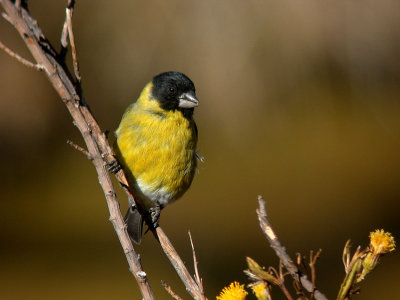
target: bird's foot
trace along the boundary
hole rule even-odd
[[[122,167],[116,158],[115,160],[108,164],[107,163],[107,167],[108,171],[112,172],[114,174],[118,173],[122,168]]]
[[[152,224],[153,229],[157,228],[159,225],[160,216],[161,212],[161,208],[159,204],[157,202],[156,206],[153,207],[149,209],[148,213]]]

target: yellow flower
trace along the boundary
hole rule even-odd
[[[269,295],[269,291],[267,290],[268,288],[265,283],[260,283],[262,284],[252,285],[251,287],[258,300],[262,300],[269,299],[268,297]]]
[[[385,231],[381,229],[382,230],[376,230],[370,233],[370,241],[369,250],[367,254],[363,260],[362,265],[363,269],[362,272],[358,278],[357,283],[363,280],[367,274],[371,272],[377,265],[381,256],[385,254],[395,250],[395,241],[391,233]]]
[[[370,233],[370,245],[371,249],[374,254],[379,255],[387,253],[392,251],[395,250],[395,242],[393,237],[390,232],[385,232],[381,229]]]
[[[244,300],[247,294],[247,293],[244,288],[244,285],[240,285],[239,283],[235,281],[236,282],[231,283],[229,287],[225,287],[220,294],[220,295],[215,298],[218,300]]]

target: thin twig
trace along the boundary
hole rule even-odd
[[[293,280],[293,288],[295,289],[296,293],[299,297],[298,299],[307,300],[309,299],[305,296],[303,289],[303,288],[299,281],[297,281]]]
[[[61,37],[61,45],[65,50],[68,46],[68,39],[70,42],[72,52],[73,64],[73,65],[75,76],[78,82],[82,81],[81,80],[81,77],[79,69],[79,65],[77,55],[76,45],[75,43],[73,30],[72,23],[72,18],[74,9],[75,1],[73,0],[69,0],[68,3],[66,10],[66,18],[64,22]]]
[[[265,206],[265,202],[262,196],[258,196],[259,208],[257,209],[257,213],[260,225],[260,226],[270,245],[274,250],[276,254],[280,259],[285,267],[289,272],[293,279],[300,282],[303,287],[310,293],[313,289],[312,284],[307,278],[304,274],[302,274],[293,262],[282,245],[268,220]],[[315,287],[315,299],[320,300],[327,300],[326,296],[325,296],[319,291]]]
[[[161,284],[165,289],[174,299],[179,300],[183,300],[183,298],[182,298],[173,291],[172,289],[166,282],[162,281],[161,280]]]
[[[201,278],[199,274],[198,266],[198,262],[194,246],[192,238],[191,233],[189,230],[188,233],[189,236],[192,249],[193,259],[195,273],[194,278],[203,296],[205,295],[204,290],[203,283]],[[205,299],[205,298],[206,297],[202,298]]]
[[[68,32],[72,52],[73,64],[75,76],[79,83],[81,81],[81,77],[79,69],[79,65],[77,56],[77,52],[75,43],[73,30],[72,27],[72,15],[73,9],[71,8],[67,8],[66,11],[67,16]]]
[[[291,296],[284,283],[284,277],[282,269],[282,264],[280,261],[279,266],[279,272],[273,267],[269,267],[269,271],[272,273],[275,278],[277,282],[276,282],[278,286],[282,291],[288,300],[293,300],[293,297]]]
[[[310,250],[310,252],[309,265],[311,270],[311,274],[312,290],[310,296],[310,300],[312,300],[314,295],[315,287],[315,276],[316,276],[315,272],[315,268],[313,256],[313,250]]]
[[[75,149],[81,152],[90,160],[92,160],[92,158],[89,152],[85,149],[81,147],[75,143],[70,140],[67,140],[67,144],[68,144],[74,148]]]
[[[203,292],[202,292],[196,282],[191,276],[186,267],[184,263],[177,253],[172,244],[161,228],[162,227],[157,227],[153,232],[156,238],[160,243],[166,255],[175,269],[182,281],[185,285],[186,289],[193,298],[197,300],[201,300],[205,299]]]
[[[9,55],[15,59],[19,62],[28,67],[31,68],[35,69],[39,71],[43,71],[44,69],[45,68],[41,65],[33,63],[26,59],[22,57],[7,47],[0,41],[0,48],[6,52]]]
[[[69,21],[72,17],[73,12],[75,4],[75,0],[68,0],[68,2],[66,10],[66,17],[63,26],[61,36],[61,44],[63,48],[67,48],[68,46],[68,25]],[[69,11],[70,13],[70,14],[68,13]]]
[[[312,290],[311,292],[310,299],[313,299],[315,291],[315,289],[316,283],[315,285],[316,279],[316,271],[315,266],[316,262],[320,255],[322,251],[322,249],[319,249],[315,255],[314,254],[312,250],[310,252],[310,261],[309,265],[311,270]]]
[[[310,275],[310,272],[306,263],[305,262],[303,257],[301,253],[296,253],[296,257],[297,263],[298,266],[303,268],[304,273],[308,276]]]
[[[68,8],[66,8],[66,18],[64,22],[61,34],[61,39],[60,37],[61,44],[63,48],[67,48],[68,46],[68,16],[67,11],[68,13]]]
[[[284,283],[285,278],[284,280],[285,275],[283,271],[283,265],[281,260],[279,263],[279,272],[280,284],[279,286],[285,295],[289,300],[293,300],[293,298],[287,289]]]

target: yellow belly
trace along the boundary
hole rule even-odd
[[[128,110],[116,132],[117,138],[115,146],[117,157],[127,174],[129,182],[138,201],[146,207],[153,206],[157,200],[162,207],[180,197],[189,187],[193,178],[196,166],[195,154],[197,139],[194,121],[186,119],[179,111],[148,112],[135,105]]]

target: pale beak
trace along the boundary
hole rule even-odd
[[[194,93],[190,92],[188,93],[184,93],[177,99],[179,99],[179,103],[178,106],[182,108],[190,108],[197,107],[199,104],[199,102]]]

